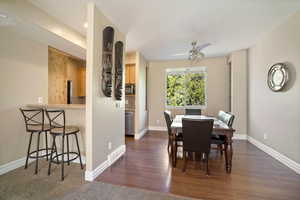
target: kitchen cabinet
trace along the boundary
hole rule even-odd
[[[126,64],[125,77],[125,83],[128,84],[135,84],[135,64]]]
[[[79,88],[78,96],[82,96],[80,97],[86,96],[86,67],[79,67],[78,73],[79,77],[79,86],[78,90]]]

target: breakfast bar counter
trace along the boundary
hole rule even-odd
[[[66,121],[66,125],[71,125],[78,126],[80,130],[80,133],[78,134],[79,144],[82,156],[83,156],[83,160],[84,162],[85,152],[85,104],[27,104],[26,107],[31,108],[55,109],[65,110]],[[76,150],[76,141],[72,139],[71,141],[70,139],[70,150]],[[45,115],[45,123],[48,123],[47,117]]]
[[[27,107],[32,108],[36,108],[53,109],[57,109],[74,110],[84,110],[85,108],[85,104],[28,104]]]

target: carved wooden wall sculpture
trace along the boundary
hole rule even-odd
[[[122,98],[122,92],[123,74],[123,42],[119,41],[115,43],[115,84],[114,93],[115,97],[117,100],[121,100]]]
[[[112,57],[114,38],[114,29],[111,27],[106,27],[103,31],[103,43],[102,66],[102,92],[103,92],[105,96],[110,97],[112,96]]]

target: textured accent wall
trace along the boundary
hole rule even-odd
[[[78,59],[69,56],[64,53],[50,47],[48,50],[48,96],[48,100],[49,104],[67,104],[67,80],[72,80],[73,88],[73,96],[76,97],[81,96],[85,96],[85,61]]]

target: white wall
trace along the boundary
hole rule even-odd
[[[216,116],[219,110],[229,111],[229,89],[230,85],[229,80],[229,67],[227,63],[227,57],[219,57],[215,58],[206,58],[195,64],[191,64],[191,62],[187,60],[160,61],[150,62],[149,65],[148,97],[149,113],[149,127],[166,127],[163,115],[165,109],[165,70],[168,68],[175,68],[195,66],[206,66],[208,71],[207,84],[207,108],[203,112],[204,114]],[[184,113],[184,110],[173,110],[173,113]]]
[[[38,97],[43,97],[45,103],[47,103],[48,95],[48,46],[44,45],[23,37],[13,31],[10,28],[4,27],[0,29],[0,92],[1,96],[0,101],[0,125],[1,129],[0,134],[0,165],[22,158],[26,155],[27,147],[29,139],[29,135],[25,130],[24,122],[21,114],[18,108],[29,104],[37,103]],[[34,137],[33,145],[37,139]]]
[[[258,41],[256,45],[250,48],[249,53],[249,127],[248,132],[250,136],[283,154],[296,162],[300,163],[300,91],[300,85],[299,81],[300,65],[300,11],[297,14],[291,17],[284,23],[266,35],[265,37]],[[291,73],[291,81],[288,89],[282,92],[273,92],[268,88],[266,80],[269,68],[276,62],[284,62],[288,63]],[[262,135],[267,134],[267,138],[265,141]]]
[[[125,143],[125,115],[124,102],[125,96],[123,95],[122,101],[117,101],[121,104],[121,108],[116,106],[117,102],[114,97],[105,97],[102,92],[101,87],[102,53],[102,31],[107,25],[112,26],[115,30],[115,41],[122,40],[125,47],[125,35],[119,32],[117,28],[109,22],[109,20],[102,14],[100,10],[95,7],[94,3],[89,3],[88,5],[87,20],[89,25],[87,32],[87,80],[86,84],[87,86],[86,90],[87,94],[86,99],[86,145],[87,149],[86,154],[87,163],[86,168],[89,174],[107,160],[109,154]],[[108,142],[112,142],[112,149],[108,150]]]

